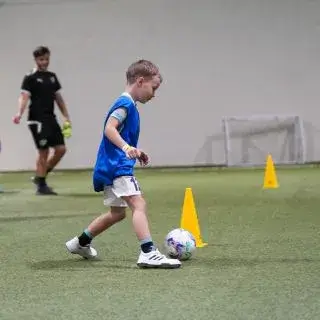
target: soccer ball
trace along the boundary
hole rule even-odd
[[[169,257],[181,260],[186,260],[190,259],[194,252],[196,248],[196,242],[192,234],[188,231],[181,228],[177,228],[169,232],[166,237],[164,245],[166,252]]]

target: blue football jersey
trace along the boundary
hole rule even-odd
[[[103,127],[103,134],[97,154],[96,162],[94,167],[93,180],[94,190],[97,192],[103,191],[105,186],[112,185],[114,179],[120,176],[133,175],[134,166],[136,162],[136,159],[128,159],[124,151],[123,151],[111,142],[105,135],[105,125],[111,114],[116,110],[122,108],[126,110],[126,116],[124,120],[121,124],[118,129],[120,135],[130,146],[137,147],[140,130],[140,122],[139,113],[136,104],[128,93],[123,93],[113,104],[106,116]]]

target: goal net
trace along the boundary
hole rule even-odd
[[[268,154],[271,154],[274,162],[278,164],[300,164],[305,163],[305,147],[303,125],[302,119],[298,116],[288,116],[266,115],[268,116],[232,117],[227,117],[222,119],[222,124],[224,133],[225,153],[226,166],[257,166],[264,165]]]

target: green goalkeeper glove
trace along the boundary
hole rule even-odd
[[[63,124],[62,131],[64,137],[66,138],[70,138],[72,134],[72,130],[71,123],[69,121],[65,121]]]

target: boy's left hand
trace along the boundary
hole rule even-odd
[[[144,166],[148,164],[149,162],[149,156],[144,152],[140,150],[140,157],[138,159],[141,165]]]

